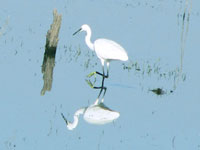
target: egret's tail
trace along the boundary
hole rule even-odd
[[[128,60],[128,56],[129,55],[125,54],[121,56],[121,61],[127,61]]]

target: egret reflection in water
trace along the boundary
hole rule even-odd
[[[79,120],[79,116],[82,115],[85,121],[92,124],[101,125],[105,124],[110,123],[119,118],[120,114],[119,112],[112,110],[105,105],[104,104],[104,97],[106,92],[106,88],[101,88],[100,92],[96,100],[92,105],[82,108],[78,109],[74,114],[74,118],[73,122],[68,121],[62,113],[61,114],[67,125],[67,128],[70,130],[72,130],[77,127]],[[104,93],[100,101],[100,96],[103,90],[104,90]]]

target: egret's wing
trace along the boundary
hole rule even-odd
[[[102,106],[98,105],[91,107],[89,107],[84,115],[84,119],[88,122],[94,124],[104,124],[114,121],[112,120],[116,120],[120,115],[120,113],[116,111],[111,111],[113,110],[108,109],[101,104],[101,105]]]
[[[120,60],[124,61],[128,60],[128,57],[126,52],[122,46],[121,46],[117,43],[111,40],[105,39],[97,39],[94,43],[95,51],[97,55],[99,58],[114,60]]]

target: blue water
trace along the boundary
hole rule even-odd
[[[56,0],[36,2],[32,0],[13,1],[9,0],[1,2],[0,19],[0,45],[1,49],[0,62],[1,73],[0,78],[0,116],[1,120],[0,127],[0,149],[5,150],[26,149],[33,150],[47,149],[51,150],[58,149],[110,149],[139,149],[160,150],[179,149],[183,150],[194,149],[200,149],[200,137],[199,100],[200,96],[199,87],[200,82],[199,78],[200,72],[198,68],[199,61],[200,1],[193,1],[190,9],[191,0],[179,1],[134,1],[128,0],[124,1],[104,0],[100,1],[88,0],[82,1]],[[104,103],[110,108],[120,112],[120,117],[112,123],[104,125],[96,125],[88,124],[81,116],[78,125],[73,131],[69,131],[60,113],[63,113],[68,120],[72,121],[74,112],[80,108],[92,104],[97,98],[99,90],[91,89],[85,81],[89,73],[96,70],[101,71],[101,64],[94,54],[86,45],[84,39],[85,33],[80,33],[75,36],[71,35],[85,23],[90,24],[92,31],[92,41],[100,37],[111,39],[121,44],[126,50],[129,56],[129,62],[111,62],[110,77],[104,81],[107,88]],[[53,20],[52,12],[55,7],[62,16],[62,21],[54,67],[52,89],[41,96],[40,93],[43,86],[43,76],[41,69],[45,48],[46,34]],[[150,90],[160,88],[164,91],[164,95],[157,95]],[[101,82],[101,77],[97,77],[96,86]],[[182,18],[185,11],[185,19]],[[184,52],[183,58],[180,55]]]

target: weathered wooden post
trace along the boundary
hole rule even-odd
[[[56,9],[54,9],[53,14],[53,23],[52,23],[50,28],[47,33],[46,37],[46,41],[44,57],[43,59],[42,70],[44,83],[43,87],[41,91],[41,95],[44,95],[46,91],[50,91],[52,87],[53,75],[53,71],[55,64],[55,59],[57,46],[59,39],[58,37],[61,24],[62,16],[59,14],[58,14]]]

